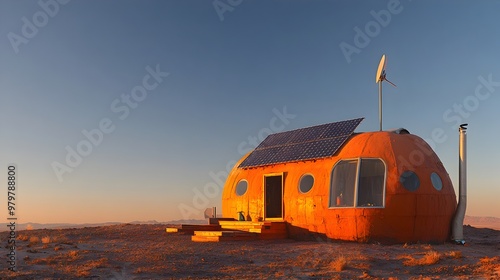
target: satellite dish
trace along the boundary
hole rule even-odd
[[[379,63],[376,75],[376,81],[379,85],[379,121],[380,131],[382,131],[382,81],[386,81],[390,84],[395,87],[397,87],[395,84],[386,79],[386,73],[385,69],[386,65],[386,60],[385,53],[381,58],[380,62]]]
[[[205,219],[210,218],[215,218],[214,213],[214,209],[212,208],[206,208],[204,212],[204,217]]]
[[[386,65],[386,59],[385,54],[384,54],[381,59],[379,63],[379,64],[376,75],[376,84],[385,80],[386,81],[390,84],[395,87],[397,87],[395,84],[386,79],[386,73],[385,69]]]
[[[383,70],[385,73],[385,54],[384,54],[381,59],[379,63],[379,64],[376,75],[376,83],[377,83],[383,80],[382,75]]]

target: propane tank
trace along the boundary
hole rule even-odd
[[[244,211],[240,211],[238,212],[239,216],[239,219],[237,220],[241,221],[245,221],[245,219],[244,214],[243,216]]]

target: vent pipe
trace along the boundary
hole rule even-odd
[[[459,130],[459,198],[457,207],[452,226],[452,240],[457,244],[465,245],[465,241],[463,235],[463,224],[466,210],[467,198],[467,159],[466,155],[467,137],[467,124],[461,124]]]

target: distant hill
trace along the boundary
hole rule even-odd
[[[464,225],[470,225],[474,227],[481,228],[489,228],[493,229],[500,230],[500,218],[494,217],[487,217],[469,216],[465,216],[464,223]]]
[[[82,224],[60,223],[49,223],[45,224],[39,223],[16,223],[16,231],[30,229],[56,229],[75,228],[94,227],[99,226],[103,226],[121,224],[120,222],[107,222],[105,223],[88,223]],[[10,223],[0,223],[0,232],[9,230],[10,229],[6,226]]]

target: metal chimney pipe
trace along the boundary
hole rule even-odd
[[[466,155],[467,137],[467,124],[461,124],[459,130],[459,198],[457,207],[452,226],[452,240],[457,244],[465,245],[465,241],[463,235],[463,223],[465,215],[466,210],[467,198],[467,159]]]

